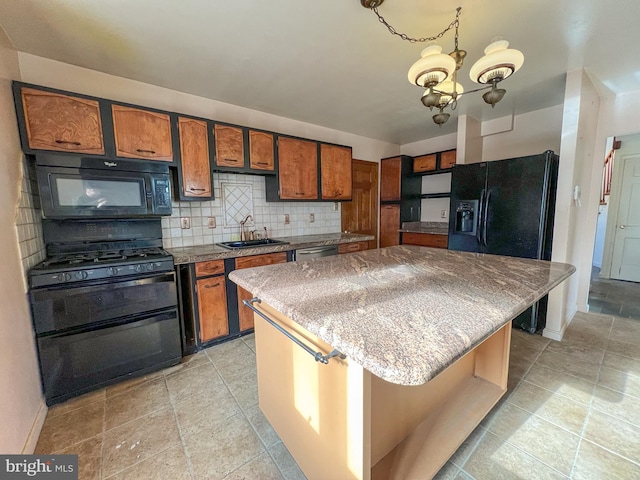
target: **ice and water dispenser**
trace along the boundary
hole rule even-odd
[[[456,203],[455,218],[455,234],[476,235],[477,218],[479,201],[477,200],[461,200]]]

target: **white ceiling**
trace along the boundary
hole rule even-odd
[[[0,0],[0,23],[16,50],[249,108],[401,145],[455,131],[457,123],[455,115],[440,129],[431,120],[432,113],[420,104],[421,89],[408,83],[406,75],[410,65],[418,59],[424,44],[412,44],[391,35],[372,12],[362,7],[357,0]],[[526,55],[523,69],[500,85],[508,91],[504,99],[492,110],[477,93],[460,99],[457,111],[483,120],[530,111],[563,103],[565,72],[584,66],[594,80],[613,93],[640,90],[640,0],[433,0],[386,0],[378,10],[398,31],[419,37],[435,35],[453,20],[456,6],[462,6],[459,47],[469,52],[459,78],[467,91],[475,87],[468,77],[468,70],[494,36],[501,36]],[[448,33],[440,42],[445,52],[453,50],[453,33]]]

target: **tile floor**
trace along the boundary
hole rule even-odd
[[[296,479],[304,477],[293,459],[258,409],[253,337],[248,336],[206,350],[187,359],[183,364],[146,377],[109,387],[51,408],[47,416],[37,447],[37,453],[78,453],[80,457],[80,479]],[[513,331],[509,391],[436,476],[440,479],[623,479],[640,478],[640,321],[600,314],[577,314],[562,343],[517,331]]]
[[[630,318],[635,318],[640,320],[640,283],[623,281],[601,278],[599,277],[600,269],[596,267],[592,267],[591,280],[588,303],[589,303],[589,311],[593,313],[600,313]]]

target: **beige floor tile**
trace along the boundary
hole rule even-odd
[[[246,375],[256,373],[256,358],[254,352],[249,349],[244,343],[244,349],[238,348],[234,353],[213,362],[220,375],[226,380],[231,377],[241,375]],[[245,352],[241,350],[247,350]]]
[[[596,386],[592,403],[592,407],[598,410],[638,426],[640,426],[640,399],[638,398],[598,386]]]
[[[204,350],[207,356],[213,361],[222,360],[227,357],[234,354],[241,355],[246,355],[250,354],[250,350],[242,339],[241,337],[233,340],[210,347]]]
[[[479,480],[539,480],[565,479],[566,477],[517,448],[506,441],[489,432],[488,431],[463,467],[464,472]]]
[[[54,416],[71,412],[73,410],[83,407],[92,403],[100,402],[104,402],[106,395],[106,390],[104,388],[67,400],[66,402],[55,405],[49,408],[47,414],[49,416]]]
[[[611,353],[636,360],[640,360],[640,344],[634,344],[619,340],[615,339],[610,339],[607,345],[607,351]]]
[[[40,454],[56,453],[73,445],[102,433],[104,428],[104,411],[105,405],[104,401],[98,401],[62,414],[51,416],[47,416],[40,434],[38,442],[36,446],[35,453]]]
[[[625,372],[629,372],[637,376],[640,376],[640,359],[635,359],[618,355],[608,351],[605,354],[603,365],[610,368]]]
[[[241,413],[228,419],[220,428],[212,429],[203,429],[200,433],[187,437],[184,441],[187,454],[192,466],[195,477],[199,479],[221,479],[264,452],[264,447],[247,421]]]
[[[474,478],[467,474],[463,471],[461,470],[455,478],[455,480],[474,480]]]
[[[598,380],[598,384],[604,387],[621,392],[628,395],[632,395],[640,398],[640,376],[602,366]]]
[[[564,396],[555,394],[548,390],[541,388],[524,380],[518,387],[514,393],[510,396],[509,401],[515,405],[537,415],[542,418],[575,434],[579,434],[584,424],[587,414],[587,404],[579,403]]]
[[[586,404],[590,404],[595,384],[566,373],[535,364],[528,373],[524,380],[530,383],[551,391],[556,394],[564,396],[581,403]]]
[[[223,385],[222,379],[211,362],[191,368],[185,369],[167,376],[165,378],[171,401],[175,403],[186,400],[198,392],[209,392]]]
[[[187,399],[174,404],[174,409],[180,430],[183,438],[196,434],[205,429],[216,428],[226,422],[228,418],[233,416],[240,412],[240,408],[226,386],[222,384],[211,389],[203,390],[196,392]]]
[[[236,375],[225,379],[226,384],[234,397],[242,409],[247,409],[258,404],[258,397],[257,376],[256,372],[251,374],[243,375]]]
[[[278,442],[269,448],[269,452],[286,480],[306,480],[306,478],[302,471],[293,458],[285,446],[282,442]]]
[[[582,361],[565,353],[560,353],[553,351],[545,350],[537,360],[536,365],[542,366],[564,372],[569,374],[594,383],[596,382],[600,364],[602,359],[589,361]]]
[[[582,440],[578,453],[572,476],[572,480],[627,480],[640,478],[640,466],[618,456],[601,448],[586,440]]]
[[[585,438],[613,452],[637,463],[640,464],[640,427],[636,426],[624,421],[600,412],[593,409],[590,413],[584,435]]]
[[[78,454],[78,474],[79,480],[101,480],[102,451],[103,433],[79,443],[60,452],[62,454]]]
[[[592,330],[570,329],[564,335],[561,343],[578,347],[591,348],[601,350],[605,349],[608,339],[608,333],[603,334],[595,333]]]
[[[157,379],[163,377],[165,371],[161,370],[149,374],[132,378],[118,383],[110,386],[106,388],[106,395],[108,399],[108,397],[118,395],[133,388],[136,388],[146,383]]]
[[[551,340],[540,335],[532,335],[516,328],[512,329],[512,336],[511,343],[512,351],[518,350],[522,347],[528,347],[532,351],[536,351],[539,353],[548,345]]]
[[[460,468],[452,463],[448,461],[436,474],[433,478],[433,480],[454,480],[460,472]]]
[[[563,342],[551,342],[544,353],[551,352],[566,355],[571,363],[585,363],[589,365],[600,366],[603,360],[606,344],[603,342],[598,346],[591,344]]]
[[[158,411],[115,428],[105,433],[103,448],[103,477],[109,477],[146,459],[181,443],[173,410],[169,408],[164,410]]]
[[[148,458],[121,472],[112,476],[108,477],[108,480],[156,480],[160,479],[183,480],[188,480],[192,479],[186,457],[182,445],[177,445]]]
[[[634,319],[615,317],[611,331],[610,338],[613,340],[618,340],[629,343],[639,345],[640,343],[640,320]]]
[[[265,452],[233,472],[224,479],[227,480],[248,480],[252,479],[269,480],[282,480],[283,478],[277,467],[269,455]]]
[[[170,375],[178,372],[185,369],[210,363],[210,359],[203,350],[195,354],[182,358],[180,363],[172,367],[167,368],[162,372],[166,375]]]
[[[267,448],[280,441],[281,441],[278,435],[260,409],[258,405],[256,405],[249,408],[245,411],[245,415],[263,443]]]
[[[567,475],[570,473],[571,468],[579,442],[579,436],[570,433],[554,425],[511,404],[506,404],[489,428],[490,432],[533,456],[540,461]]]
[[[108,396],[106,401],[105,420],[105,430],[108,430],[155,411],[170,407],[169,397],[164,377],[160,376],[154,380],[145,382],[136,387],[129,388],[125,392],[118,395]]]
[[[487,430],[483,426],[478,426],[467,438],[452,456],[449,460],[449,462],[460,467],[462,467],[468,458],[471,453]]]
[[[249,334],[249,335],[242,337],[243,342],[253,351],[255,352],[255,335],[253,334]]]

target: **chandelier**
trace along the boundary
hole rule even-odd
[[[432,118],[437,125],[441,126],[449,120],[450,114],[445,112],[445,108],[456,109],[458,100],[464,92],[462,85],[457,82],[457,75],[462,65],[467,52],[458,48],[458,32],[461,7],[457,7],[455,19],[442,31],[433,37],[413,38],[398,32],[379,14],[378,8],[385,0],[361,0],[361,5],[373,11],[377,16],[380,22],[386,26],[390,33],[412,43],[421,42],[430,42],[421,53],[421,58],[410,67],[408,74],[409,82],[425,89],[421,99],[422,103],[432,111],[435,107],[438,111]],[[467,94],[487,90],[483,95],[484,102],[494,107],[504,96],[507,90],[497,87],[499,83],[520,69],[524,61],[524,56],[520,51],[508,48],[509,44],[506,40],[498,39],[488,45],[484,51],[485,55],[475,62],[470,71],[471,80],[483,86],[465,93]],[[455,29],[454,50],[448,54],[442,53],[442,47],[432,42],[436,41],[451,29]]]

